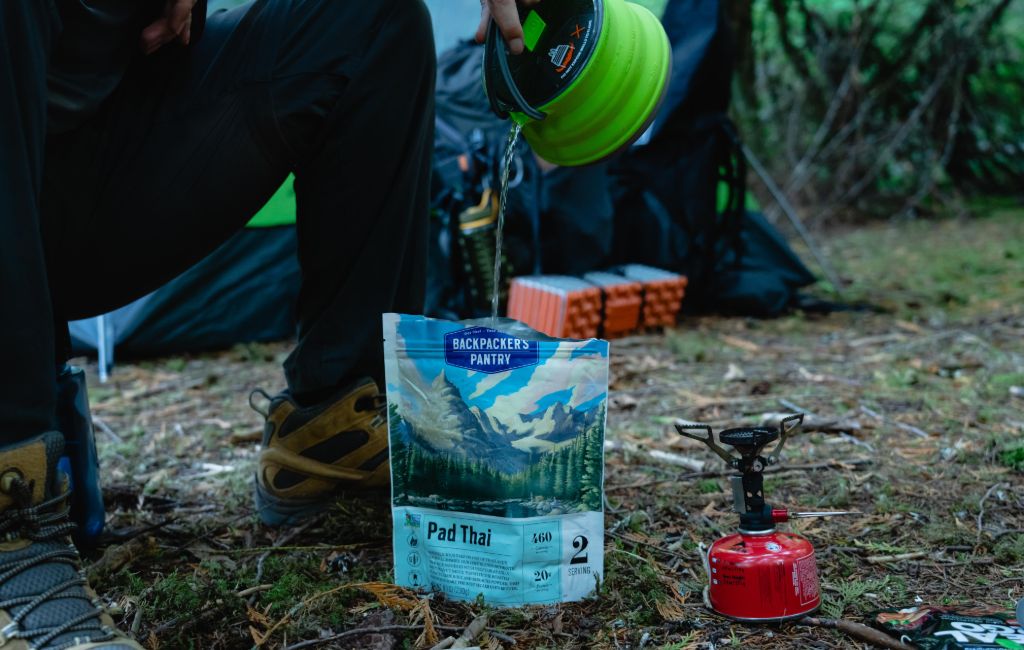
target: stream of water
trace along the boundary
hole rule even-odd
[[[491,312],[492,324],[496,323],[498,316],[501,288],[501,275],[504,221],[510,169],[515,149],[521,129],[520,125],[516,123],[510,130],[502,162],[500,182],[499,207],[498,217],[495,234],[495,253],[493,275],[493,285],[491,305]]]

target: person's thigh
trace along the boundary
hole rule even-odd
[[[98,116],[85,127],[50,142],[44,197],[45,229],[56,305],[64,318],[80,318],[112,309],[153,290],[205,257],[246,222],[316,146],[316,136],[360,61],[361,51],[397,0],[361,4],[336,0],[258,0],[252,4],[210,16],[202,40],[188,51],[167,50],[137,62]],[[281,123],[282,103],[287,110],[287,123]]]
[[[53,429],[56,392],[53,319],[40,230],[39,205],[46,127],[46,73],[52,41],[60,27],[52,2],[44,0],[0,0],[0,292],[3,296],[0,323],[0,354],[4,373],[0,376],[0,446]]]
[[[299,259],[304,279],[298,302],[299,327],[297,348],[283,366],[292,391],[314,393],[358,376],[381,377],[381,314],[395,310],[411,314],[422,310],[425,281],[430,168],[433,141],[435,60],[433,36],[428,12],[420,0],[399,0],[367,30],[369,38],[358,50],[359,62],[347,80],[344,93],[296,169]],[[293,112],[281,106],[282,124],[294,125]],[[331,33],[325,29],[318,40],[326,47]]]

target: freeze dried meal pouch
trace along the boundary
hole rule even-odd
[[[878,612],[875,617],[875,625],[891,635],[922,650],[1024,650],[1024,630],[1014,613],[992,608],[971,608],[923,605],[899,610],[889,610]]]
[[[393,539],[396,583],[406,587],[436,589],[460,601],[481,598],[493,605],[517,605],[578,600],[593,593],[603,573],[603,449],[608,379],[608,343],[600,340],[558,340],[506,319],[461,323],[404,315],[384,314],[385,358],[392,479]]]

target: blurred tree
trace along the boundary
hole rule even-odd
[[[887,214],[916,214],[970,191],[1019,193],[1024,177],[1024,123],[1018,110],[1024,98],[1024,0],[828,0],[753,0],[724,3],[736,37],[737,70],[734,115],[751,147],[765,159],[790,196],[799,204],[816,207],[818,220],[851,211]]]

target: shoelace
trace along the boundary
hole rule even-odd
[[[0,630],[0,649],[10,640],[20,639],[29,641],[32,648],[51,650],[63,650],[77,643],[107,641],[114,638],[115,634],[100,621],[101,611],[82,589],[87,581],[80,576],[54,585],[38,595],[13,598],[0,601],[0,609],[12,612],[14,607],[21,607],[8,624]],[[76,526],[69,521],[69,510],[64,504],[67,495],[61,495],[32,506],[33,484],[20,479],[11,481],[9,492],[15,501],[15,506],[0,514],[0,540],[21,538],[37,542],[57,541],[68,536]],[[45,628],[23,628],[19,625],[33,611],[45,603],[57,599],[74,599],[89,602],[89,610],[56,626]],[[69,543],[67,547],[16,560],[0,561],[0,585],[31,568],[50,563],[66,564],[79,569],[79,556]],[[89,637],[55,645],[50,645],[53,640],[67,632],[86,632]],[[97,627],[82,627],[90,621],[101,624]]]
[[[386,394],[378,393],[370,397],[363,397],[356,401],[354,408],[357,412],[372,410],[383,412],[387,405],[387,399]],[[255,411],[265,418],[269,417],[269,407],[265,408],[261,408],[256,402],[255,397],[260,396],[269,404],[274,398],[261,388],[257,388],[250,392],[248,399],[249,406]]]

